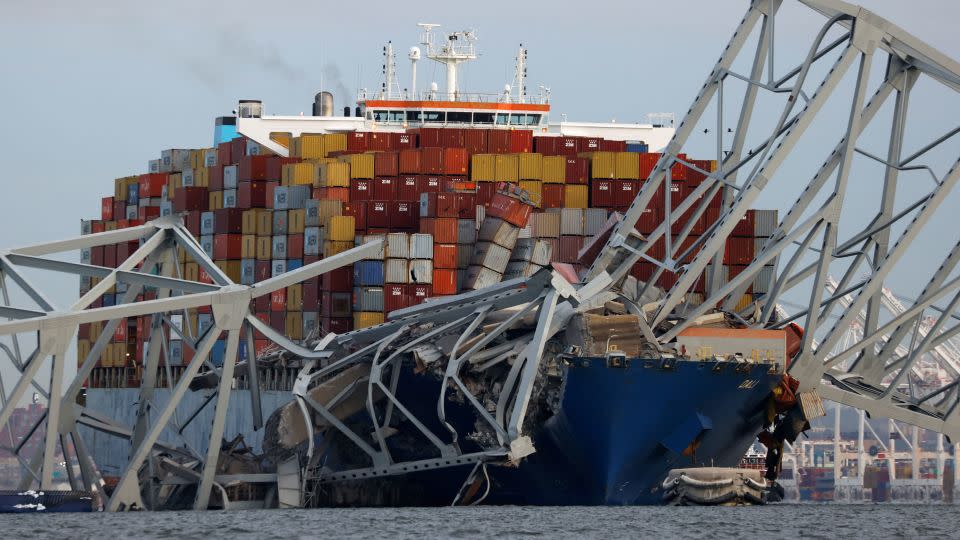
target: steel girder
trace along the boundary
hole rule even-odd
[[[195,509],[206,509],[214,483],[240,338],[247,338],[249,357],[255,354],[251,342],[254,330],[262,331],[276,346],[293,354],[319,358],[326,354],[312,352],[266,327],[250,314],[251,300],[375,254],[381,248],[379,240],[249,286],[235,284],[206,255],[178,218],[169,216],[135,227],[14,249],[0,253],[0,281],[3,304],[0,314],[0,336],[6,336],[13,346],[2,346],[18,376],[11,393],[1,396],[0,425],[5,425],[30,386],[48,398],[48,411],[30,431],[43,430],[43,449],[35,456],[21,456],[22,444],[10,449],[25,468],[23,488],[35,482],[42,489],[51,489],[56,450],[58,442],[68,465],[70,441],[82,474],[68,474],[72,488],[97,491],[109,511],[151,507],[152,491],[147,485],[148,501],[143,501],[139,473],[145,463],[152,468],[155,451],[195,460],[202,472],[185,480],[198,483]],[[94,411],[78,404],[78,397],[120,320],[152,315],[150,348],[144,363],[136,425],[124,426],[110,419],[110,411]],[[214,420],[205,455],[199,455],[187,445],[178,446],[159,440],[168,423],[182,429],[195,415],[180,424],[175,411],[202,367],[218,376]],[[105,497],[102,478],[78,429],[78,424],[131,441],[130,458],[111,497]],[[27,267],[99,279],[69,308],[59,309],[22,273]],[[195,352],[176,386],[166,364],[171,399],[161,408],[153,404],[161,351],[167,354],[167,334]],[[59,261],[48,257],[93,247],[140,240],[139,248],[115,268]],[[105,322],[104,328],[72,379],[65,380],[65,354],[81,323]],[[172,325],[170,315],[205,306],[212,310],[213,326],[200,337]],[[210,276],[214,284],[191,281],[179,276],[178,251],[182,250]],[[255,424],[263,423],[256,369],[248,369]],[[224,331],[228,336],[223,366],[214,366],[208,358],[214,344]],[[113,286],[119,285],[116,305],[94,308],[88,307]],[[10,286],[21,292],[37,306],[24,308],[11,305]],[[38,343],[36,349],[24,359],[20,344],[30,336]],[[156,300],[135,301],[147,286],[156,291]],[[37,380],[39,371],[47,366],[51,377],[45,382]]]
[[[960,90],[960,64],[889,22],[861,7],[834,0],[800,0],[789,7],[812,10],[826,17],[822,26],[814,31],[800,65],[775,65],[774,27],[778,18],[793,23],[782,0],[754,0],[647,181],[589,272],[588,278],[604,272],[619,280],[638,260],[654,263],[657,269],[647,291],[663,271],[676,272],[677,279],[648,321],[660,342],[669,342],[692,323],[693,319],[720,304],[730,311],[761,272],[770,272],[764,295],[755,295],[750,322],[757,327],[782,327],[787,321],[777,321],[777,302],[786,295],[805,291],[808,307],[791,318],[805,325],[802,349],[789,368],[804,390],[817,388],[824,397],[955,437],[960,436],[956,384],[949,384],[929,396],[901,392],[900,385],[920,357],[951,339],[960,330],[954,310],[960,302],[960,282],[954,269],[960,260],[960,243],[941,260],[923,260],[928,284],[918,298],[899,315],[881,313],[884,290],[893,274],[910,266],[910,276],[923,274],[904,254],[921,236],[931,218],[948,210],[942,205],[960,177],[960,160],[946,145],[960,130],[957,126],[905,158],[904,135],[910,130],[909,97],[919,80],[955,98]],[[781,170],[782,163],[814,145],[805,133],[827,104],[844,106],[848,117],[836,133],[837,142],[753,258],[752,263],[724,285],[712,270],[722,261],[725,244],[737,224],[762,193],[780,191],[798,183],[795,172]],[[707,177],[677,208],[671,208],[672,167],[678,163],[696,169],[681,156],[694,130],[706,126],[716,135],[718,171],[702,171]],[[883,157],[866,150],[863,133],[882,112],[892,109]],[[861,189],[851,192],[851,181],[870,180],[869,195],[878,194],[873,217],[866,225],[851,221],[849,207],[867,201]],[[641,237],[630,233],[644,211],[655,206],[659,189],[666,220],[651,234]],[[719,220],[690,246],[691,223],[702,216],[713,196],[723,197]],[[862,340],[836,355],[833,351],[863,312]],[[760,94],[782,98],[778,116],[755,114]],[[916,337],[914,331],[931,310],[940,315],[934,329]],[[707,291],[698,307],[689,307],[690,293],[703,275]],[[740,110],[735,129],[725,129],[725,110]],[[830,272],[841,276],[832,297],[824,294]],[[886,61],[879,83],[871,75],[871,66]],[[883,176],[863,172],[866,164],[882,166]],[[741,56],[751,67],[747,74],[733,67]],[[665,256],[654,256],[654,244],[665,243]],[[731,98],[733,83],[747,86]],[[843,82],[852,86],[852,91],[838,92]],[[716,112],[715,122],[706,115],[711,106]],[[937,238],[949,246],[958,238]],[[732,131],[732,143],[723,139],[725,131]]]

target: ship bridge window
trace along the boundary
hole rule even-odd
[[[389,111],[388,116],[388,121],[390,122],[403,123],[405,116],[404,111]]]
[[[421,119],[421,115],[420,111],[406,111],[406,120],[409,122],[419,122]]]
[[[445,121],[445,113],[440,111],[423,111],[422,114],[422,121],[424,122],[441,123]]]
[[[388,117],[388,112],[383,110],[373,110],[373,120],[377,122],[386,122]]]
[[[508,124],[509,114],[507,113],[497,113],[496,120],[496,124],[504,125]]]
[[[487,113],[477,112],[473,114],[473,123],[480,124],[494,124],[494,113]]]
[[[462,112],[452,111],[447,113],[447,122],[452,123],[469,123],[471,120],[471,112]]]
[[[526,115],[518,114],[511,114],[509,124],[512,125],[525,125],[525,119]]]

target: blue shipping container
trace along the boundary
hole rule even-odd
[[[354,286],[384,286],[384,265],[383,261],[369,260],[363,260],[354,264]]]
[[[286,266],[286,271],[291,271],[303,267],[303,259],[288,259]]]

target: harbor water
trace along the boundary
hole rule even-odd
[[[7,538],[136,539],[183,538],[223,539],[298,538],[492,538],[538,537],[547,538],[744,538],[952,538],[960,527],[960,513],[937,504],[915,505],[778,504],[761,507],[505,507],[270,510],[226,512],[153,512],[118,514],[88,514],[0,515],[0,524]]]

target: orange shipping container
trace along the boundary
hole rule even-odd
[[[443,269],[435,268],[433,272],[433,293],[436,295],[451,295],[457,293],[457,270],[453,269]]]
[[[443,153],[443,173],[447,175],[463,175],[467,174],[470,160],[469,154],[465,148],[444,148]]]

